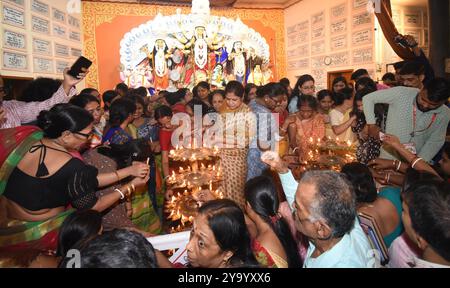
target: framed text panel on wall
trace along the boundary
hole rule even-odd
[[[2,23],[25,29],[26,22],[25,18],[25,11],[21,9],[14,6],[13,6],[2,4]]]
[[[11,29],[5,27],[4,29],[3,27],[3,33],[2,46],[5,48],[24,51],[26,52],[27,48],[27,35],[22,30],[21,32]]]
[[[36,13],[40,15],[40,16],[44,16],[48,18],[50,18],[50,8],[49,4],[45,3],[41,1],[35,0],[31,0],[31,11]]]
[[[28,61],[28,57],[26,54],[13,51],[5,50],[3,50],[2,55],[2,69],[9,70],[27,72],[29,71]]]

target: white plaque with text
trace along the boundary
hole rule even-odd
[[[309,20],[308,20],[301,22],[297,24],[297,29],[298,31],[307,30],[309,29]]]
[[[366,29],[359,31],[357,31],[352,34],[352,42],[353,46],[358,46],[365,45],[373,43],[372,42],[373,33],[371,28],[367,29]]]
[[[32,18],[32,31],[35,32],[44,34],[48,35],[50,32],[50,22],[47,20],[33,15]]]
[[[70,67],[70,63],[66,61],[57,60],[56,63],[56,73],[58,74],[63,73],[63,72],[65,68],[69,68]]]
[[[353,9],[360,9],[364,7],[368,7],[367,6],[369,0],[353,0]]]
[[[373,62],[373,48],[371,47],[367,48],[353,50],[353,64],[362,64],[369,63]]]
[[[330,50],[333,51],[338,50],[347,49],[347,35],[339,35],[341,36],[332,37],[331,39],[330,46]]]
[[[16,5],[21,7],[22,8],[26,7],[25,6],[25,0],[7,0],[5,1]]]
[[[341,53],[337,53],[330,55],[332,65],[336,67],[342,66],[346,66],[350,64],[349,61],[349,52],[339,52]]]
[[[322,27],[313,28],[311,34],[311,39],[313,40],[320,39],[325,37],[325,26],[320,26]]]
[[[309,68],[309,58],[304,58],[306,59],[301,59],[297,61],[297,69],[304,69]]]
[[[320,57],[315,57],[311,58],[311,66],[313,69],[317,69],[322,67],[325,66],[324,61],[324,57],[322,56],[318,56]]]
[[[309,42],[309,30],[304,31],[298,33],[297,43],[301,44],[302,43]]]
[[[67,38],[67,31],[66,27],[53,23],[53,35],[62,38]]]
[[[34,73],[46,73],[50,74],[54,73],[53,68],[53,60],[45,58],[35,57],[33,59],[33,67]]]
[[[66,16],[65,12],[62,11],[58,9],[54,8],[52,8],[53,19],[60,22],[65,23],[66,21]]]
[[[81,40],[81,36],[80,32],[75,31],[71,30],[70,29],[69,35],[69,39],[75,41],[80,42]]]
[[[345,33],[347,30],[347,19],[342,19],[331,23],[330,28],[330,34],[332,35],[336,34]]]
[[[421,27],[422,23],[421,18],[421,11],[416,10],[418,11],[410,10],[412,11],[405,11],[404,14],[404,26],[407,27]]]
[[[5,48],[11,48],[15,49],[26,50],[26,35],[22,33],[19,33],[14,31],[6,30],[5,28],[3,35],[3,44]]]
[[[355,28],[372,23],[372,14],[367,12],[364,12],[353,16],[353,21],[352,21],[354,29]]]
[[[55,56],[60,57],[69,57],[69,47],[66,45],[64,45],[56,43],[54,44],[55,48]]]
[[[332,8],[331,9],[331,18],[333,19],[345,17],[347,16],[347,4],[345,3],[343,3],[339,5]]]
[[[3,17],[3,21],[4,23],[23,28],[25,28],[25,15],[24,11],[21,10],[14,7],[3,5],[2,10]]]
[[[27,55],[24,54],[11,52],[7,51],[3,51],[2,64],[3,62],[2,66],[4,69],[13,70],[28,71]]]
[[[322,12],[315,14],[312,15],[311,20],[311,25],[312,27],[321,26],[325,24],[325,11],[322,11]]]
[[[326,49],[325,45],[325,41],[317,41],[319,42],[315,42],[311,43],[311,55],[315,55],[324,53]]]
[[[73,27],[78,28],[80,28],[80,21],[79,19],[74,17],[70,15],[68,17],[68,24]]]
[[[75,48],[71,48],[71,56],[74,57],[78,57],[82,55],[82,50],[80,49]]]
[[[36,0],[31,0],[31,9],[32,11],[45,16],[49,17],[50,11],[49,5],[43,2]]]
[[[50,56],[52,55],[51,42],[49,41],[36,38],[33,38],[33,53],[36,54],[48,55]]]
[[[298,43],[297,40],[297,35],[293,34],[294,35],[288,35],[287,44],[287,46],[291,47],[292,46],[296,45]]]

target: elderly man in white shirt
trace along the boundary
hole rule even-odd
[[[261,159],[279,173],[282,185],[288,202],[293,209],[296,229],[309,239],[309,246],[303,268],[372,268],[377,265],[377,260],[366,236],[358,222],[357,217],[355,196],[351,187],[342,174],[332,171],[310,171],[305,173],[299,183],[295,179],[285,163],[279,158],[278,154],[271,152],[265,152]]]

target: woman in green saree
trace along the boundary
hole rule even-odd
[[[87,209],[102,211],[129,195],[138,187],[144,185],[148,180],[149,165],[141,163],[137,165],[111,173],[99,174],[97,169],[72,156],[71,152],[77,150],[85,144],[90,137],[93,127],[93,118],[86,110],[69,104],[57,104],[49,111],[42,111],[38,118],[38,127],[29,126],[0,130],[0,252],[19,250],[30,248],[46,250],[55,250],[57,240],[57,230],[66,217],[76,209],[80,210]],[[136,176],[133,180],[117,189],[116,193],[112,193],[103,197],[97,197],[95,193],[98,188],[110,185],[130,176]]]

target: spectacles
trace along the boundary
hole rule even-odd
[[[79,132],[73,132],[73,134],[75,134],[85,137],[87,139],[88,139],[92,138],[93,134],[93,131],[92,131],[88,134],[87,134]]]

